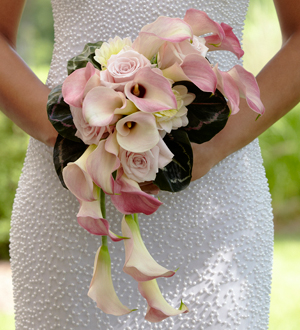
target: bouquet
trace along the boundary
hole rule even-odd
[[[178,309],[169,305],[163,297],[156,282],[157,277],[172,277],[176,271],[167,269],[157,263],[148,252],[142,240],[139,228],[138,213],[153,214],[163,202],[141,190],[140,185],[146,181],[152,181],[162,190],[175,192],[186,188],[190,184],[193,161],[191,142],[200,143],[208,141],[224,127],[230,114],[236,114],[239,110],[240,97],[246,98],[249,107],[260,115],[264,112],[257,83],[253,75],[237,65],[227,72],[220,71],[217,64],[210,63],[206,56],[208,51],[223,50],[232,51],[239,59],[243,54],[240,44],[231,27],[224,23],[219,24],[208,17],[204,11],[189,9],[183,19],[160,17],[154,22],[143,27],[134,42],[129,38],[116,37],[105,42],[88,43],[81,54],[68,61],[68,76],[62,85],[54,88],[50,93],[47,107],[49,119],[59,133],[54,150],[54,162],[57,173],[64,187],[68,188],[77,198],[80,205],[77,217],[78,223],[90,233],[102,236],[102,245],[96,254],[93,276],[88,294],[106,314],[121,315],[134,311],[121,303],[114,289],[111,277],[111,263],[108,248],[108,237],[114,242],[123,240],[125,247],[125,262],[123,270],[138,282],[138,289],[149,305],[145,319],[151,322],[158,322],[170,316],[188,312],[187,306],[182,302]],[[111,232],[105,210],[105,198],[107,194],[116,208],[123,214],[121,235]]]

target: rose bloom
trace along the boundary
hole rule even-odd
[[[127,50],[123,49],[120,53],[116,55],[112,55],[107,62],[107,70],[101,71],[100,75],[102,84],[108,87],[113,88],[118,90],[122,90],[127,82],[132,81],[139,69],[146,67],[151,67],[151,63],[146,57],[131,49]]]
[[[119,157],[124,171],[128,178],[132,179],[139,183],[141,182],[154,180],[158,171],[159,146],[154,146],[151,150],[141,153],[136,153],[125,150],[121,148]]]

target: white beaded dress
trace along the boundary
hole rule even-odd
[[[191,312],[175,317],[171,317],[160,323],[152,324],[144,320],[147,304],[138,292],[136,282],[122,272],[124,260],[123,242],[109,243],[113,265],[112,274],[115,288],[122,302],[131,308],[139,308],[134,313],[120,317],[110,316],[103,313],[87,295],[93,269],[94,256],[101,243],[101,238],[91,235],[77,224],[78,203],[71,193],[62,187],[56,175],[52,161],[52,149],[31,138],[13,208],[10,249],[14,291],[16,330],[148,330],[152,329],[241,330],[266,330],[268,326],[269,300],[272,265],[273,241],[273,228],[270,196],[257,140],[225,159],[202,178],[191,184],[186,190],[175,194],[160,192],[160,199],[164,203],[154,215],[140,217],[141,232],[148,250],[159,263],[170,269],[180,268],[174,277],[157,280],[163,294],[171,305],[178,309],[181,297]],[[55,31],[55,43],[51,67],[47,84],[51,87],[61,84],[67,74],[66,67],[67,60],[80,52],[86,42],[105,40],[116,35],[121,37],[130,36],[134,39],[142,26],[153,21],[160,15],[183,18],[185,12],[189,7],[206,11],[217,23],[225,22],[233,27],[237,36],[241,41],[244,20],[248,4],[248,0],[151,0],[52,0]],[[219,61],[221,70],[227,70],[239,61],[232,53],[219,51],[209,55],[212,61]],[[121,215],[108,202],[107,217],[111,224],[113,232],[120,234]]]

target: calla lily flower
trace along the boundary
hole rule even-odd
[[[219,50],[225,50],[230,51],[235,54],[238,58],[239,59],[244,55],[244,51],[242,49],[239,41],[235,34],[234,35],[232,27],[224,23],[221,23],[221,27],[223,28],[225,35],[220,44],[220,38],[219,36],[215,34],[208,36],[205,37],[206,43],[210,51]]]
[[[122,233],[124,237],[129,237],[129,239],[124,240],[125,250],[125,263],[123,269],[124,272],[130,275],[137,281],[148,281],[160,277],[170,277],[174,275],[176,271],[171,271],[161,266],[155,261],[146,248],[142,239],[139,229],[138,225],[133,218],[132,215],[124,215],[122,221]]]
[[[114,111],[118,108],[121,108],[126,105],[125,98],[123,94],[107,87],[100,86],[94,88],[88,92],[83,102],[83,115],[85,119],[90,126],[100,126],[98,127],[106,126],[117,121],[120,117],[119,115],[115,115]]]
[[[161,169],[168,165],[172,160],[174,156],[174,155],[167,146],[161,137],[160,137],[159,141],[157,145],[159,148],[158,167],[159,168]]]
[[[115,195],[111,195],[111,201],[120,212],[124,214],[143,213],[149,215],[155,212],[162,203],[154,197],[142,191],[138,184],[133,180],[129,179],[123,172],[123,170],[118,170],[118,173],[116,181],[118,185],[116,190],[115,188]]]
[[[173,316],[188,312],[189,311],[185,304],[181,303],[181,305],[178,310],[169,305],[162,295],[155,279],[154,280],[143,282],[139,282],[138,288],[142,296],[147,300],[148,306],[147,313],[145,319],[150,322],[159,322],[170,316]]]
[[[146,112],[154,112],[176,108],[177,105],[175,96],[174,95],[169,81],[162,75],[156,73],[150,68],[146,67],[139,70],[135,76],[133,81],[129,82],[125,85],[124,92],[128,99],[132,101],[141,111]]]
[[[217,79],[215,74],[208,61],[204,57],[199,54],[188,54],[184,59],[182,64],[180,65],[177,63],[166,69],[162,70],[165,77],[169,78],[176,82],[177,81],[190,81],[194,83],[197,87],[203,91],[208,92],[214,93],[216,88],[217,83]]]
[[[62,87],[62,92],[65,102],[71,106],[79,108],[82,107],[83,98],[87,91],[93,87],[100,85],[100,79],[99,77],[100,71],[95,69],[91,63],[88,63],[85,68],[78,69],[68,76],[65,80]]]
[[[119,147],[116,138],[116,134],[114,133],[109,136],[106,140],[101,140],[95,150],[91,153],[87,159],[86,166],[88,172],[93,181],[100,187],[101,187],[106,194],[114,194],[114,181],[112,175],[113,172],[118,169],[120,165],[120,161],[117,156],[119,151]]]
[[[138,111],[119,120],[116,125],[117,135],[117,140],[120,146],[124,149],[133,152],[144,152],[151,149],[158,143],[159,139],[159,134],[157,129],[155,117],[151,113],[147,113]]]
[[[95,201],[89,202],[79,200],[80,204],[80,208],[77,216],[77,220],[80,226],[82,227],[90,233],[95,235],[108,236],[114,241],[119,241],[124,238],[120,236],[115,234],[109,230],[109,224],[107,220],[103,218],[102,212],[101,211],[99,198]]]
[[[189,39],[193,39],[193,34],[190,26],[181,19],[177,18],[173,18],[161,16],[156,19],[156,21],[143,27],[138,37],[133,44],[133,49],[142,54],[150,60],[158,51],[161,46],[167,41],[177,43]]]
[[[102,245],[97,252],[95,259],[94,270],[93,276],[88,293],[88,296],[92,299],[97,303],[97,307],[101,309],[103,312],[117,316],[124,315],[134,311],[123,305],[117,296],[112,282],[111,275],[111,261],[109,253],[107,246]]]
[[[245,98],[249,107],[254,111],[261,115],[265,112],[265,108],[260,98],[260,91],[257,83],[255,77],[251,73],[247,71],[240,65],[237,65],[227,72],[223,72],[219,70],[217,66],[213,69],[217,73],[218,81],[218,89],[227,97],[229,105],[231,109],[233,114],[239,112],[239,105],[240,97]]]
[[[81,157],[74,162],[70,162],[66,167],[65,166],[62,173],[64,181],[69,190],[79,199],[85,201],[93,201],[97,199],[97,188],[94,183],[90,175],[87,170],[86,166],[87,158],[89,157],[96,147],[95,145],[90,145],[86,150]]]

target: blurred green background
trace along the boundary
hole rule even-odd
[[[260,143],[267,175],[273,200],[275,231],[274,264],[272,293],[271,298],[270,330],[300,330],[300,324],[300,282],[299,278],[300,270],[300,176],[300,122],[299,118],[300,106],[298,106],[260,137]],[[4,116],[0,112],[0,141],[2,148],[2,155],[0,162],[0,259],[9,259],[8,246],[11,210],[14,196],[26,151],[28,137],[23,132]],[[53,23],[51,13],[50,0],[27,0],[26,6],[19,31],[18,50],[21,55],[41,80],[45,81],[51,60],[53,40]],[[245,26],[243,45],[245,51],[244,62],[247,69],[256,75],[264,65],[275,53],[280,47],[281,43],[279,26],[272,0],[251,0]],[[13,316],[0,314],[1,330],[9,330],[14,329]]]

